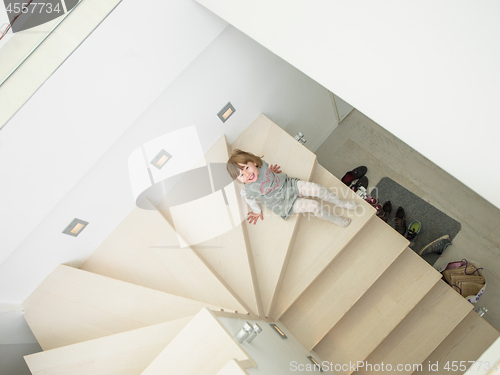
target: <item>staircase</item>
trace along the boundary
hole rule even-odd
[[[316,162],[315,156],[262,114],[230,147],[222,137],[206,155],[213,194],[227,203],[220,214],[228,216],[233,228],[212,239],[185,247],[179,247],[179,239],[190,235],[178,227],[167,203],[148,210],[135,208],[94,252],[80,269],[60,265],[24,302],[25,318],[44,351],[25,357],[32,374],[154,375],[159,374],[260,374],[258,364],[217,320],[218,315],[279,322],[318,360],[327,361],[336,374],[364,374],[380,372],[375,365],[384,363],[384,369],[401,373],[437,373],[428,368],[428,363],[476,360],[500,335],[497,331],[472,311],[472,305],[441,281],[440,275],[409,248],[406,240],[375,215],[375,210]],[[243,220],[247,210],[239,198],[239,185],[232,183],[220,189],[214,179],[217,163],[225,163],[234,148],[251,151],[295,177],[316,182],[333,190],[342,198],[356,200],[360,207],[354,212],[330,207],[353,220],[348,228],[341,228],[322,220],[295,215],[284,221],[264,207],[264,221],[254,226]],[[283,375],[291,372],[289,368],[283,368]],[[439,373],[450,373],[441,367]]]

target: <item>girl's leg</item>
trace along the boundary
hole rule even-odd
[[[351,220],[348,218],[337,216],[329,212],[326,207],[322,207],[320,203],[314,200],[302,198],[297,198],[292,207],[292,213],[304,213],[308,212],[312,213],[317,217],[321,219],[329,221],[337,225],[342,227],[346,227],[350,224]]]
[[[318,184],[312,182],[304,181],[297,181],[297,185],[299,192],[299,196],[317,197],[325,201],[351,210],[356,208],[357,206],[356,202],[341,199],[336,195],[328,189]]]

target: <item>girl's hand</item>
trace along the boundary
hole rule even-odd
[[[277,164],[269,166],[269,168],[272,172],[277,173],[281,173],[280,166],[279,166]]]
[[[263,217],[263,212],[259,213],[249,212],[247,216],[247,219],[251,225],[253,221],[254,226],[257,222],[259,217],[262,219],[260,220],[264,220]]]

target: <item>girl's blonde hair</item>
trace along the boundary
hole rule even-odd
[[[240,170],[244,168],[240,164],[246,165],[249,161],[255,163],[257,167],[261,168],[263,164],[262,157],[257,156],[251,153],[247,152],[237,149],[235,149],[230,157],[227,162],[226,168],[229,174],[234,181],[240,174]]]

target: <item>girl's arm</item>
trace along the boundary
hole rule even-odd
[[[255,225],[260,217],[261,220],[265,220],[263,218],[263,214],[259,204],[256,199],[251,199],[247,198],[244,189],[243,191],[242,189],[241,194],[245,199],[247,203],[250,207],[253,210],[247,214],[247,220],[249,220],[249,223]]]
[[[256,199],[251,199],[245,198],[247,203],[250,207],[253,213],[259,214],[261,213],[261,209],[259,204]]]

